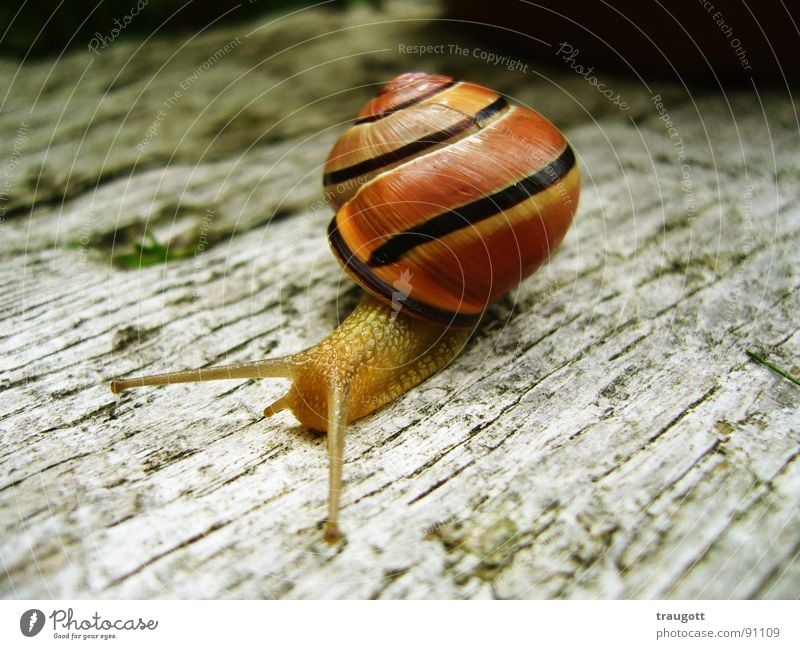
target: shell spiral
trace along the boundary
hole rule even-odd
[[[330,246],[344,268],[366,291],[416,316],[454,326],[469,326],[477,321],[487,306],[536,270],[562,242],[578,204],[580,179],[574,153],[561,132],[548,120],[529,108],[508,104],[503,97],[488,88],[443,75],[409,72],[392,79],[359,113],[353,125],[336,142],[326,162],[324,174],[325,191],[338,210],[328,228]]]

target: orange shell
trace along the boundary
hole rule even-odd
[[[339,208],[328,229],[331,247],[348,273],[369,293],[416,316],[457,326],[468,326],[479,319],[485,307],[533,272],[558,247],[571,223],[578,202],[580,179],[574,154],[558,128],[533,110],[508,104],[501,96],[483,86],[413,71],[394,78],[362,109],[354,125],[339,138],[326,162],[324,180],[327,194]]]

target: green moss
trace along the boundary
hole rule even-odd
[[[143,241],[132,243],[130,249],[114,255],[113,260],[115,264],[125,269],[132,269],[145,267],[189,257],[194,253],[194,247],[167,246],[160,242],[150,233],[145,233]]]

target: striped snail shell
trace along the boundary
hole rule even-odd
[[[339,209],[328,230],[330,245],[344,268],[364,289],[380,299],[391,301],[399,281],[409,288],[402,306],[415,316],[457,326],[474,324],[487,306],[534,271],[563,240],[577,205],[580,179],[574,153],[559,130],[543,116],[527,108],[509,105],[498,93],[477,84],[457,81],[449,76],[410,72],[394,78],[361,110],[353,126],[341,136],[328,157],[324,174],[325,192]]]
[[[292,381],[288,392],[265,409],[267,417],[288,408],[305,427],[327,432],[329,469],[328,515],[324,527],[324,540],[334,542],[340,538],[338,526],[346,424],[372,412],[421,383],[458,355],[487,305],[532,273],[562,241],[577,206],[580,180],[575,156],[561,133],[548,120],[530,109],[510,105],[497,93],[479,85],[457,81],[448,76],[411,72],[395,77],[362,109],[354,123],[340,138],[329,155],[324,171],[325,192],[337,210],[327,230],[332,250],[345,269],[368,293],[338,328],[310,349],[279,358],[114,380],[110,386],[115,394],[131,387],[223,379],[282,377]]]

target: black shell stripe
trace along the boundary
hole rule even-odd
[[[394,150],[347,167],[327,173],[323,178],[323,184],[328,185],[343,182],[417,155],[426,150],[451,138],[475,125],[481,126],[483,122],[506,109],[509,104],[501,97],[479,111],[473,116],[469,116],[445,129],[433,133],[406,144]]]
[[[376,121],[385,117],[397,111],[423,101],[440,93],[460,82],[454,79],[442,85],[432,88],[429,91],[400,104],[390,109],[375,114],[369,115],[356,119],[353,123],[359,124]]]
[[[342,237],[334,216],[328,227],[328,238],[332,248],[345,267],[356,276],[363,287],[370,289],[378,296],[389,296],[393,294],[394,288],[372,273],[369,267],[354,254]],[[473,315],[456,313],[436,308],[413,298],[407,296],[401,300],[402,307],[421,317],[442,323],[448,323],[452,326],[463,327],[475,324],[480,318],[482,313]]]
[[[533,174],[503,189],[453,210],[449,210],[431,218],[423,223],[408,229],[395,235],[373,251],[367,263],[369,267],[379,267],[395,262],[416,247],[491,217],[504,210],[509,209],[556,184],[569,173],[575,164],[575,156],[568,144],[563,152],[554,160]]]

